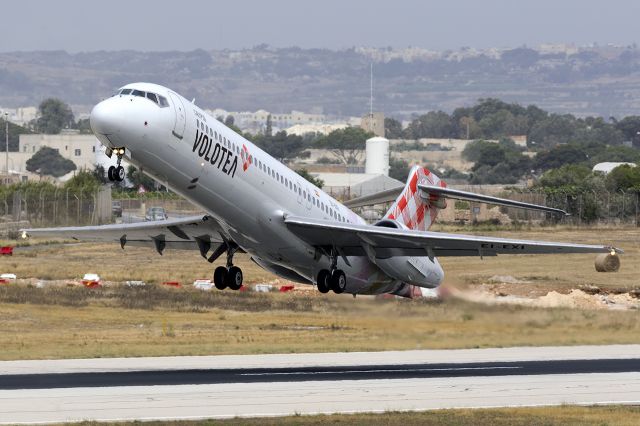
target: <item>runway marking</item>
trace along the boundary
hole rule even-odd
[[[241,373],[240,376],[259,376],[292,375],[310,375],[333,374],[373,373],[387,373],[410,372],[424,372],[447,371],[457,371],[480,370],[493,370],[516,369],[521,369],[524,367],[518,366],[495,366],[493,367],[462,367],[440,368],[405,369],[384,369],[362,370],[321,371],[317,371],[281,372],[272,372],[250,373]]]

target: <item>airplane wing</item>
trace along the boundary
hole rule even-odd
[[[92,226],[24,229],[20,231],[24,238],[31,236],[107,242],[118,242],[123,248],[127,245],[154,247],[161,255],[164,248],[189,249],[199,249],[204,258],[212,245],[217,243],[224,244],[218,223],[211,217],[201,215],[167,220],[122,224],[115,224]]]
[[[290,216],[285,218],[285,224],[293,233],[312,246],[327,250],[334,248],[343,256],[362,256],[374,254],[379,258],[386,258],[394,256],[493,256],[500,254],[546,254],[569,253],[623,253],[620,249],[610,246],[511,239],[400,229],[358,224],[350,224]]]

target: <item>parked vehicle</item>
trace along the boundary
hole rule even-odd
[[[113,216],[118,217],[122,217],[123,211],[122,205],[121,201],[112,201],[112,212]]]
[[[151,207],[147,209],[145,216],[145,221],[151,221],[164,220],[168,219],[168,215],[166,213],[165,209],[162,207]]]

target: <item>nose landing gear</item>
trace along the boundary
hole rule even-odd
[[[121,166],[121,161],[123,156],[125,152],[125,148],[123,147],[121,148],[115,148],[111,150],[111,154],[116,154],[117,158],[117,162],[116,166],[110,166],[107,173],[109,181],[124,181],[126,173],[125,172],[124,167]]]

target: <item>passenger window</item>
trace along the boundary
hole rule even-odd
[[[132,89],[123,89],[120,94],[123,95],[127,95],[131,93],[132,91]]]
[[[145,97],[145,92],[137,90],[133,90],[132,93],[132,95],[141,97]]]
[[[158,100],[156,95],[153,93],[147,93],[147,98],[154,102],[154,103],[158,104]]]
[[[158,97],[159,99],[159,103],[160,107],[164,108],[169,106],[167,99],[164,97],[159,95]]]

